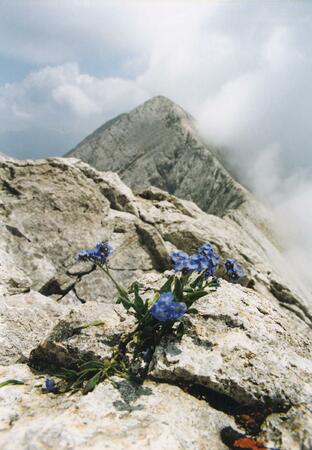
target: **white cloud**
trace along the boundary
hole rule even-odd
[[[148,98],[148,94],[134,81],[117,78],[108,78],[100,79],[87,74],[82,74],[76,62],[53,67],[49,66],[29,74],[25,79],[18,83],[6,84],[0,88],[0,135],[9,131],[13,133],[21,131],[28,133],[33,133],[35,138],[38,129],[58,132],[63,130],[68,136],[72,136],[71,145],[73,145],[86,134],[106,120],[126,109],[133,107]],[[29,148],[25,145],[24,156],[30,157],[36,149]],[[43,155],[51,153],[51,147],[46,149],[42,148],[42,139],[39,143]],[[63,147],[58,150],[58,154],[63,154],[67,149]],[[14,133],[12,137],[14,142]],[[47,147],[49,143],[47,139]]]
[[[56,103],[66,106],[76,115],[81,117],[88,116],[92,114],[100,112],[100,108],[96,104],[96,103],[89,98],[84,92],[82,88],[77,86],[74,86],[70,84],[64,84],[52,90],[52,96]]]

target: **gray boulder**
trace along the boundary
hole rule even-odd
[[[1,364],[8,364],[20,361],[26,361],[29,356],[30,351],[39,344],[45,334],[55,325],[65,312],[65,307],[57,303],[53,300],[34,291],[23,294],[10,295],[0,298],[0,354]]]
[[[222,281],[220,287],[214,292],[196,302],[197,314],[186,317],[186,332],[181,341],[165,339],[156,350],[149,373],[153,378],[168,382],[185,382],[198,384],[228,396],[243,405],[261,403],[273,406],[299,404],[303,402],[312,402],[312,334],[310,328],[299,319],[280,308],[273,305],[271,301],[247,289]]]

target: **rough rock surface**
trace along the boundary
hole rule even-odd
[[[216,157],[212,147],[207,144],[198,133],[194,119],[184,110],[166,97],[157,95],[127,114],[122,114],[108,122],[87,137],[65,156],[77,157],[99,170],[111,170],[117,173],[126,184],[137,191],[147,188],[152,185],[184,199],[192,200],[204,211],[221,217],[228,215],[257,240],[259,233],[261,240],[267,239],[274,243],[278,242],[272,227],[274,220],[270,212],[261,204],[241,185],[232,177]]]
[[[276,299],[309,322],[312,318],[305,304],[300,287],[288,276],[287,265],[280,251],[269,241],[259,234],[257,239],[229,217],[221,218],[204,212],[191,202],[181,200],[156,188],[148,188],[136,197],[129,188],[122,183],[116,174],[99,172],[79,160],[55,158],[50,160],[28,161],[5,160],[0,162],[1,199],[0,204],[0,263],[2,278],[0,293],[16,294],[32,289],[62,302],[111,301],[115,294],[112,284],[90,265],[75,262],[78,250],[92,246],[101,239],[109,239],[115,250],[110,265],[117,279],[126,285],[146,273],[168,268],[168,252],[174,248],[193,252],[201,244],[211,242],[223,257],[235,256],[246,270],[245,284]]]
[[[187,320],[187,331],[180,342],[168,339],[161,343],[155,352],[150,374],[155,378],[166,382],[179,381],[196,383],[227,395],[241,404],[265,403],[273,405],[299,404],[306,401],[312,402],[312,332],[300,319],[277,307],[269,300],[247,289],[222,281],[220,287],[214,292],[196,302],[198,314],[189,316]]]
[[[260,437],[263,441],[267,442],[269,446],[276,446],[281,449],[291,449],[310,450],[312,447],[312,413],[311,402],[309,405],[304,404],[297,407],[293,407],[285,413],[281,414],[271,414],[263,425]]]
[[[57,303],[53,300],[34,291],[23,294],[17,294],[0,298],[0,356],[1,364],[8,364],[27,359],[31,350],[38,345],[42,338],[52,326],[56,324],[61,317],[65,314],[65,307]]]
[[[241,185],[232,177],[216,157],[213,148],[206,143],[198,133],[194,119],[179,106],[164,96],[155,96],[127,114],[122,114],[109,121],[86,138],[66,155],[80,159],[99,170],[111,170],[117,173],[126,184],[137,191],[147,188],[152,185],[184,199],[192,200],[204,211],[221,217],[228,216],[255,239],[266,240],[274,244],[280,245],[274,231],[274,219],[271,213],[261,204]]]
[[[64,396],[43,393],[40,387],[44,380],[42,375],[30,372],[26,365],[1,366],[0,381],[11,378],[26,382],[21,386],[7,386],[0,389],[0,447],[6,450],[36,448],[94,449],[101,448],[192,449],[215,450],[228,448],[221,436],[224,429],[244,433],[244,428],[236,412],[242,408],[271,407],[271,412],[260,427],[257,438],[269,448],[284,450],[309,450],[311,441],[312,359],[312,334],[310,328],[295,315],[248,289],[222,281],[219,289],[196,302],[197,314],[186,317],[186,332],[181,341],[169,337],[163,340],[154,354],[147,380],[141,388],[123,380],[117,380],[118,389],[109,383],[100,384],[94,392],[84,397],[79,394]],[[31,364],[47,374],[51,368],[74,367],[72,362],[104,357],[116,344],[120,333],[131,329],[131,319],[125,320],[124,314],[111,304],[89,302],[83,305],[71,306],[71,312],[65,311],[53,329],[46,325],[46,335],[41,343],[36,345],[31,354]],[[73,335],[72,329],[93,319],[103,319],[104,327],[91,327]],[[145,286],[147,292],[158,284],[163,277],[155,274]],[[147,274],[141,281],[143,285],[148,278]],[[57,308],[65,307],[56,303]]]
[[[100,170],[111,170],[118,173],[128,186],[138,189],[154,185],[170,193],[183,198],[191,199],[206,211],[218,215],[222,215],[230,209],[236,209],[246,201],[249,195],[247,191],[234,180],[213,155],[212,151],[203,142],[196,131],[193,118],[180,107],[165,97],[159,95],[149,100],[132,111],[128,114],[123,114],[110,121],[86,138],[67,155],[79,158]]]
[[[29,356],[29,361],[31,366],[38,370],[52,370],[57,371],[62,368],[77,369],[82,363],[96,359],[102,359],[111,355],[112,348],[118,345],[121,336],[129,331],[134,322],[133,316],[125,313],[125,311],[120,305],[116,305],[94,302],[89,302],[85,305],[81,305],[71,308],[68,314],[64,313],[61,319],[57,322],[53,328],[46,329],[42,336],[46,336],[42,340],[39,345],[35,346]],[[97,323],[97,326],[84,327],[93,323]]]
[[[124,381],[119,381],[119,389],[114,388],[109,382],[99,385],[94,392],[84,396],[79,395],[58,397],[52,394],[42,394],[40,386],[44,379],[39,380],[24,366],[15,365],[8,369],[0,369],[0,376],[5,378],[12,375],[26,383],[21,386],[7,386],[0,391],[0,446],[2,450],[47,449],[68,450],[81,449],[136,450],[140,449],[157,450],[163,449],[178,450],[192,449],[205,450],[223,450],[227,448],[220,440],[220,431],[223,427],[234,425],[234,420],[225,414],[212,408],[208,404],[189,395],[177,387],[159,383],[147,382],[139,388]]]
[[[1,272],[0,287],[0,351],[1,361],[0,382],[16,378],[26,384],[0,388],[0,447],[6,450],[25,449],[183,449],[220,450],[228,448],[222,434],[226,429],[245,434],[247,429],[238,418],[237,411],[247,406],[269,408],[262,419],[256,434],[267,447],[283,450],[311,449],[312,346],[311,316],[297,289],[285,275],[282,254],[259,235],[257,240],[228,216],[223,218],[204,213],[192,202],[181,200],[156,188],[147,188],[137,196],[112,173],[99,172],[82,162],[74,159],[52,159],[45,161],[18,161],[2,159],[0,163],[0,268]],[[125,285],[138,278],[148,294],[167,273],[168,263],[167,252],[175,248],[191,251],[203,243],[211,242],[222,256],[236,256],[246,272],[244,287],[230,285],[223,280],[219,289],[196,303],[198,314],[185,317],[187,331],[181,341],[169,338],[161,342],[154,355],[147,380],[141,388],[119,379],[117,389],[109,383],[102,384],[89,395],[60,396],[42,393],[43,374],[65,367],[71,368],[83,361],[108,356],[122,335],[133,328],[133,317],[126,317],[120,306],[114,304],[115,291],[111,283],[89,264],[75,262],[76,252],[107,238],[115,248],[110,263],[115,275]],[[82,328],[93,321],[103,321],[98,327]],[[33,372],[24,364],[28,360]]]
[[[101,274],[92,272],[92,266],[85,264],[77,264],[75,260],[78,251],[106,238],[110,240],[116,251],[112,266],[117,278],[122,279],[125,284],[145,272],[154,269],[160,261],[153,261],[155,249],[149,251],[147,238],[145,246],[141,245],[140,232],[136,225],[138,220],[132,193],[124,184],[116,182],[116,175],[108,173],[104,176],[84,164],[74,161],[57,159],[48,161],[2,162],[0,169],[1,193],[0,264],[5,277],[1,288],[3,294],[23,292],[30,288],[62,301],[71,301],[75,298],[84,301],[94,300],[101,301],[110,301],[114,295],[111,284],[104,281]],[[159,255],[165,253],[159,249]],[[159,244],[163,245],[160,237]]]

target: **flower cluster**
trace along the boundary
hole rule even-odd
[[[244,273],[242,269],[238,264],[236,259],[227,259],[224,264],[225,269],[229,279],[232,283],[239,283],[244,276]]]
[[[162,322],[165,321],[169,321],[179,319],[183,316],[187,309],[185,304],[175,301],[175,297],[171,291],[162,293],[157,301],[152,305],[151,309],[151,313],[154,318]]]
[[[189,255],[181,251],[175,251],[170,254],[171,260],[173,264],[175,272],[180,272],[184,273],[193,272],[198,272],[196,273],[204,272],[206,278],[213,276],[220,262],[220,258],[214,251],[214,250],[210,244],[207,244],[199,248],[198,248],[196,253],[192,255]]]
[[[91,261],[97,264],[104,264],[107,262],[108,258],[112,252],[112,246],[106,241],[102,241],[97,244],[94,248],[80,251],[78,255],[78,261]]]
[[[199,247],[195,253],[191,255],[181,251],[175,251],[170,254],[174,269],[174,273],[167,277],[163,285],[153,291],[157,292],[154,298],[146,298],[141,295],[141,287],[139,283],[134,281],[128,290],[115,280],[107,261],[112,252],[112,246],[106,241],[100,241],[94,248],[81,251],[78,256],[78,261],[91,261],[108,276],[115,286],[118,294],[116,302],[134,315],[135,319],[135,326],[129,333],[121,336],[118,344],[111,356],[102,360],[93,360],[85,362],[75,370],[64,370],[63,377],[67,384],[66,390],[71,389],[82,389],[84,393],[91,392],[97,384],[115,375],[134,377],[142,380],[146,375],[155,350],[163,337],[171,333],[179,340],[183,335],[187,321],[183,320],[185,314],[197,314],[198,312],[192,305],[197,301],[218,288],[219,284],[216,274],[225,275],[230,282],[237,283],[245,275],[235,259],[227,259],[221,266],[221,260],[210,243]],[[45,391],[55,393],[61,392],[53,379],[47,378],[45,382]],[[96,326],[103,323],[97,321],[82,327]]]

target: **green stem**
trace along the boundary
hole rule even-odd
[[[119,293],[123,292],[123,293],[127,291],[119,285],[110,273],[107,264],[105,267],[101,265],[98,265],[110,279],[112,281]]]

